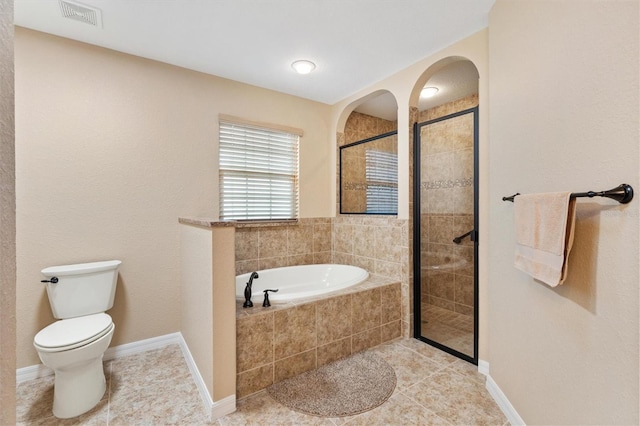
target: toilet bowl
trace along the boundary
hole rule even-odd
[[[53,414],[59,418],[68,418],[75,417],[93,408],[102,398],[106,389],[106,383],[102,363],[103,355],[110,343],[115,327],[108,314],[97,314],[88,317],[105,316],[99,319],[84,317],[57,321],[39,332],[34,339],[34,345],[44,365],[54,370],[55,374],[55,386],[53,406]],[[85,324],[79,324],[77,320],[86,320],[97,328],[92,330]],[[64,340],[64,345],[55,340]],[[108,323],[107,327],[103,327],[103,323]],[[64,336],[65,331],[69,333]]]
[[[54,315],[59,320],[46,327],[36,334],[33,343],[43,364],[55,372],[53,414],[59,418],[69,418],[78,416],[92,409],[102,398],[106,389],[106,382],[102,362],[104,353],[109,346],[115,329],[112,319],[105,311],[112,307],[115,294],[115,284],[117,280],[117,271],[120,261],[109,261],[49,268],[42,271],[43,275],[52,278],[47,281],[47,291]]]

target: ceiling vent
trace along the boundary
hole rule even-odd
[[[59,0],[61,11],[63,17],[76,20],[93,26],[100,27],[102,26],[100,10],[84,5],[66,0]]]

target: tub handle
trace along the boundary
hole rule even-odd
[[[264,294],[264,296],[263,307],[267,307],[271,306],[268,295],[268,292],[277,292],[280,290],[278,289],[265,289],[267,290],[263,290]]]

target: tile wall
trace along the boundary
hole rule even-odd
[[[236,262],[236,276],[254,271],[279,267],[307,264],[313,264],[332,263],[332,218],[310,218],[308,219],[301,219],[295,224],[270,227],[256,227],[236,228],[235,240]]]
[[[370,273],[402,282],[402,330],[404,336],[408,336],[412,306],[409,304],[410,282],[412,275],[409,253],[412,231],[407,220],[400,220],[393,216],[341,215],[334,218],[318,218],[300,219],[298,224],[273,227],[256,227],[236,228],[236,275],[270,268],[308,264],[334,263],[358,266],[365,269]]]
[[[412,334],[413,312],[412,292],[413,278],[412,252],[413,236],[412,219],[400,220],[396,216],[356,215],[339,214],[333,220],[333,262],[361,266],[373,273],[400,280],[401,284],[402,306],[401,324],[403,337],[408,337]],[[345,125],[344,133],[337,133],[337,166],[336,173],[337,185],[336,212],[340,212],[340,146],[355,142],[392,131],[397,130],[397,121],[386,120],[353,111],[350,115]],[[411,150],[410,171],[414,168]],[[410,210],[412,207],[412,191],[410,191]],[[417,108],[411,116],[417,118]]]
[[[274,383],[316,368],[349,355],[397,338],[401,336],[401,288],[399,282],[366,289],[350,294],[342,294],[330,298],[282,308],[275,305],[267,309],[258,308],[249,312],[239,311],[237,321],[237,397],[241,398],[263,389]]]
[[[400,281],[401,285],[402,305],[402,328],[403,336],[408,337],[411,311],[410,298],[410,289],[411,265],[409,255],[411,240],[411,231],[408,220],[399,220],[394,216],[340,215],[333,219],[333,263],[353,265],[361,267],[376,275]]]
[[[397,130],[397,121],[386,120],[353,111],[350,115],[345,125],[344,139],[343,143],[339,143],[339,146],[355,142],[366,139],[386,133]]]

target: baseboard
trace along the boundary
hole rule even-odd
[[[211,411],[211,420],[214,421],[219,418],[232,413],[236,411],[236,397],[234,394],[214,402]]]
[[[21,368],[16,370],[16,383],[19,384],[23,382],[49,376],[54,374],[53,370],[47,367],[42,364],[37,364],[39,365],[35,365]]]
[[[180,344],[182,337],[180,332],[174,333],[138,341],[113,347],[108,348],[104,355],[103,360],[108,361],[126,356],[153,350],[160,349],[171,344]]]
[[[183,355],[199,393],[202,401],[207,411],[211,413],[214,403],[203,379],[199,371],[184,339],[182,335],[180,337],[180,345]]]
[[[492,379],[490,375],[487,374],[486,387],[492,397],[496,402],[501,410],[505,414],[511,426],[520,425],[525,425],[525,423],[519,415],[506,396],[499,387],[496,382]]]
[[[180,332],[165,335],[113,347],[107,349],[102,360],[107,361],[122,357],[152,350],[159,349],[171,344],[181,344],[181,339],[183,343],[184,341]],[[30,366],[21,368],[16,370],[16,380],[17,384],[27,381],[49,376],[54,374],[53,370],[41,364]]]
[[[489,362],[487,361],[482,360],[478,360],[478,371],[479,373],[484,375],[487,376],[489,375]]]

